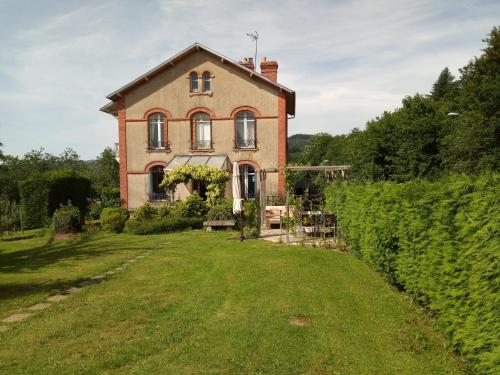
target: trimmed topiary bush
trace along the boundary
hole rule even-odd
[[[117,233],[121,233],[125,226],[125,224],[129,217],[129,213],[127,209],[123,208],[103,208],[101,215],[101,225],[104,230],[113,232]]]
[[[128,220],[125,226],[125,232],[139,235],[174,232],[189,229],[200,229],[203,225],[203,218],[180,217],[172,216],[170,217],[161,219],[157,218],[145,221]]]
[[[79,209],[71,204],[69,201],[67,205],[61,204],[59,208],[55,210],[52,220],[52,225],[56,233],[73,233],[81,231],[82,227],[82,223],[81,216]]]
[[[80,213],[83,217],[87,210],[87,199],[90,195],[90,179],[71,172],[66,172],[57,171],[46,173],[40,176],[30,178],[24,181],[20,185],[21,205],[25,214],[25,228],[37,228],[47,225],[49,219],[60,205],[70,201],[78,208]]]

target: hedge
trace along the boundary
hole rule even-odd
[[[69,201],[79,209],[81,215],[83,216],[87,209],[87,199],[90,194],[90,179],[70,172],[49,172],[23,181],[20,185],[21,204],[25,217],[25,228],[38,228],[46,225],[56,209],[62,204],[66,204]]]
[[[330,187],[326,190],[327,208],[337,215],[340,230],[356,254],[398,286],[403,288],[433,312],[453,347],[470,360],[477,371],[483,374],[493,374],[500,366],[500,221],[499,205],[500,191],[500,174],[492,173],[475,177],[459,175],[448,176],[434,182],[416,181],[400,184],[386,182],[373,184]]]
[[[160,233],[165,233],[190,229],[200,229],[203,225],[203,218],[195,218],[171,216],[166,218],[157,218],[143,221],[131,220],[127,221],[125,228],[125,232],[140,235]]]

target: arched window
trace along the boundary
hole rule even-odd
[[[198,74],[195,72],[191,72],[190,75],[190,91],[193,92],[198,92]]]
[[[202,76],[203,88],[203,92],[206,92],[211,91],[211,73],[207,71],[205,71]]]
[[[198,112],[193,115],[192,119],[193,133],[193,149],[212,149],[211,134],[211,122],[210,118],[208,114],[203,112]]]
[[[256,134],[255,117],[253,112],[247,111],[241,111],[236,114],[236,148],[256,148]]]
[[[255,198],[257,189],[257,177],[255,169],[250,165],[246,164],[242,164],[239,166],[240,172],[240,180],[242,192],[242,196],[246,199],[250,199]]]
[[[149,126],[149,139],[148,146],[152,149],[165,148],[164,136],[164,132],[165,116],[161,113],[155,113],[150,115],[148,120]]]
[[[148,177],[148,189],[149,201],[163,201],[167,199],[167,195],[165,190],[159,184],[163,181],[164,173],[164,166],[154,166],[149,170]]]

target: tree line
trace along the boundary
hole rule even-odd
[[[46,152],[42,149],[30,151],[22,156],[7,155],[0,150],[0,231],[19,229],[24,211],[25,224],[29,225],[35,215],[28,214],[42,211],[36,204],[36,196],[41,193],[41,186],[52,185],[51,201],[58,201],[52,195],[66,196],[67,190],[81,190],[78,185],[86,186],[84,200],[91,199],[90,210],[85,212],[98,217],[103,206],[119,206],[119,168],[115,153],[111,148],[107,147],[92,161],[83,161],[73,149],[68,148],[58,155],[54,155]]]
[[[498,170],[500,165],[500,27],[494,27],[484,41],[485,45],[480,56],[474,58],[466,65],[459,70],[460,76],[456,79],[447,68],[443,69],[433,86],[429,94],[417,94],[405,97],[400,107],[392,111],[386,111],[380,116],[368,122],[365,130],[353,129],[349,134],[332,136],[326,133],[315,134],[307,143],[301,156],[295,159],[301,164],[313,165],[332,164],[351,164],[351,178],[361,181],[376,181],[387,180],[402,182],[417,178],[434,179],[446,173],[470,173],[477,174],[487,170]]]

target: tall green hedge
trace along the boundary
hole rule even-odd
[[[69,201],[78,208],[82,216],[83,216],[87,209],[87,199],[90,194],[90,179],[71,172],[59,172],[57,171],[30,178],[22,182],[20,186],[21,202],[27,228],[36,228],[46,225],[56,209],[62,204],[66,204]]]
[[[500,366],[500,187],[500,173],[475,176],[452,175],[433,182],[415,181],[402,184],[384,183],[331,187],[327,189],[327,208],[336,213],[341,232],[352,247],[354,252],[395,284],[403,288],[436,314],[438,322],[454,347],[468,357],[480,374],[493,374]]]

